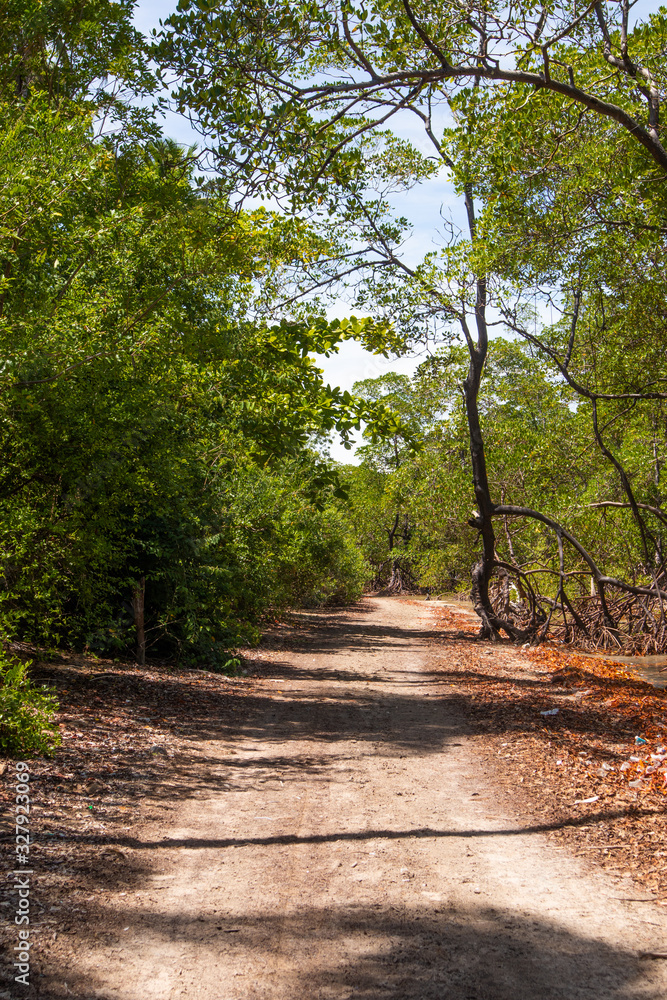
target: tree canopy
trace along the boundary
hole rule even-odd
[[[662,10],[641,20],[630,3],[540,4],[368,2],[278,3],[184,0],[148,40],[132,26],[132,0],[56,0],[3,8],[0,91],[0,341],[2,345],[2,610],[5,635],[121,651],[133,646],[186,658],[223,660],[271,607],[351,597],[364,586],[470,589],[485,635],[531,641],[556,632],[579,642],[662,649],[667,639],[662,475],[665,461],[665,152],[659,135],[666,19]],[[438,175],[448,179],[460,196],[465,227],[443,220],[440,244],[412,261],[401,249],[410,225],[392,208],[401,193]],[[326,385],[313,359],[352,337],[385,355],[419,345],[430,353],[412,379],[394,374],[356,384],[354,394]],[[347,443],[364,426],[360,468],[335,468],[321,444],[334,432]],[[199,131],[200,144],[185,149],[167,135],[160,114],[168,103]],[[329,320],[328,305],[342,293],[362,319]],[[408,117],[424,130],[420,145],[402,137]]]
[[[660,136],[660,112],[665,83],[662,65],[666,20],[662,10],[641,20],[631,3],[545,4],[354,2],[237,5],[186,0],[168,20],[154,51],[176,76],[175,100],[207,138],[209,155],[235,186],[269,193],[303,214],[333,216],[347,225],[363,286],[360,298],[407,319],[413,336],[433,329],[462,338],[468,350],[468,370],[463,380],[475,506],[467,522],[480,533],[481,553],[473,568],[473,599],[487,636],[506,631],[515,640],[546,633],[543,618],[557,617],[588,638],[591,632],[565,590],[571,574],[586,573],[594,580],[604,641],[619,642],[632,630],[627,609],[615,617],[608,602],[632,593],[635,620],[659,620],[653,632],[658,645],[665,639],[661,505],[632,484],[640,481],[606,433],[631,414],[661,425],[663,329],[664,176],[667,158]],[[547,364],[550,382],[572,391],[565,406],[588,420],[592,444],[608,465],[615,492],[596,501],[628,511],[641,552],[630,583],[601,566],[565,523],[567,508],[547,513],[519,497],[510,503],[495,494],[480,399],[484,371],[492,366],[496,328],[532,346],[530,369],[539,383],[539,364]],[[412,267],[399,252],[404,224],[391,218],[386,186],[416,183],[438,168],[451,178],[465,205],[468,226]],[[489,592],[494,573],[523,572],[499,552],[495,523],[519,518],[548,529],[559,552],[556,593],[545,592],[527,615],[500,615]],[[431,158],[390,131],[408,114],[422,123]]]
[[[325,384],[311,354],[332,352],[342,340],[353,336],[384,352],[396,338],[387,325],[370,319],[329,321],[320,313],[276,315],[273,304],[282,270],[324,250],[326,237],[274,211],[232,207],[220,186],[199,177],[196,153],[161,135],[157,120],[131,102],[152,88],[144,42],[130,24],[133,3],[55,4],[10,7],[4,15],[7,56],[0,109],[0,328],[2,348],[2,543],[4,574],[1,611],[5,636],[49,645],[73,645],[97,651],[125,653],[139,636],[139,650],[223,666],[237,642],[250,639],[266,609],[306,601],[341,600],[360,592],[364,569],[340,512],[340,488],[330,464],[318,453],[317,440],[333,431],[347,439],[363,418],[390,429],[397,422],[389,410]]]

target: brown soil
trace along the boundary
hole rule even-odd
[[[659,906],[664,865],[659,857],[641,883],[604,870],[590,859],[591,830],[619,834],[614,822],[643,822],[650,836],[635,853],[649,855],[665,815],[661,800],[622,790],[630,799],[576,806],[585,773],[568,782],[553,757],[574,727],[539,717],[553,675],[512,648],[478,644],[462,617],[460,635],[437,628],[437,607],[384,598],[364,601],[352,610],[295,615],[291,627],[275,629],[248,665],[256,676],[238,679],[78,660],[40,668],[60,688],[65,740],[54,762],[33,762],[33,955],[30,988],[8,983],[0,996],[35,998],[256,1000],[513,1000],[663,998],[667,993],[667,961],[654,957],[667,949],[667,909]],[[505,697],[511,687],[526,691],[527,702],[507,708]],[[10,954],[16,933],[10,921],[5,936]],[[11,918],[16,901],[10,892],[2,899]],[[507,689],[501,700],[492,694],[495,683]]]
[[[478,641],[478,619],[454,606],[439,606],[432,609],[444,654],[438,661],[438,673],[450,682],[452,694],[477,731],[489,734],[484,747],[496,758],[497,780],[535,823],[611,871],[633,876],[662,905],[667,905],[667,846],[664,823],[667,812],[667,690],[657,689],[615,662],[594,659],[563,646],[518,650],[510,644],[493,645]]]

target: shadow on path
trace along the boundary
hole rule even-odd
[[[187,995],[240,1000],[245,996],[265,1000],[413,1000],[611,1000],[661,1000],[660,993],[646,986],[646,964],[629,948],[613,948],[602,941],[572,934],[550,921],[481,905],[453,908],[446,903],[428,905],[417,901],[408,909],[369,904],[323,908],[305,905],[277,916],[267,913],[238,914],[206,911],[198,918],[158,912],[151,917],[152,940],[167,944],[176,955],[185,947],[198,958],[176,982]],[[81,984],[73,980],[71,970],[51,968],[41,959],[45,974],[44,986],[26,996],[49,1000],[65,998],[112,1000],[104,989],[104,971]],[[104,943],[109,947],[142,939],[141,913],[129,907],[113,915],[105,913]],[[641,976],[641,995],[634,989]],[[269,978],[263,978],[267,969],[274,970]]]

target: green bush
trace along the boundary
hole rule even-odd
[[[27,675],[28,663],[13,660],[0,651],[0,749],[11,755],[50,755],[60,742],[60,737],[53,717],[58,708],[58,702],[50,690],[44,687],[36,688]]]

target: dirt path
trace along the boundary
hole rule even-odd
[[[429,667],[428,610],[391,600],[373,600],[349,612],[308,616],[316,624],[290,652],[276,648],[262,654],[272,664],[261,686],[271,694],[241,723],[236,738],[216,739],[213,719],[208,740],[199,743],[199,793],[177,808],[172,826],[144,826],[134,846],[147,873],[138,887],[111,895],[76,933],[78,951],[67,974],[67,987],[51,982],[52,995],[114,1000],[171,1000],[182,997],[216,1000],[506,1000],[665,998],[667,994],[667,961],[638,957],[638,952],[667,951],[667,915],[653,905],[625,900],[633,891],[555,846],[516,818],[476,756],[476,741],[439,698],[446,686]]]

